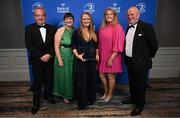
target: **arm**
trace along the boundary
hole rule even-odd
[[[33,36],[32,31],[32,27],[28,26],[26,26],[25,31],[25,44],[27,48],[30,52],[31,53],[36,57],[39,59],[40,59],[41,55],[41,54],[36,48],[33,44],[32,41],[32,34]]]
[[[108,60],[107,65],[107,66],[111,67],[113,62],[113,61],[118,54],[118,52],[113,52]]]
[[[83,53],[79,55],[77,51],[78,41],[77,43],[78,37],[77,35],[78,31],[77,30],[73,32],[72,37],[71,43],[71,47],[75,56],[77,57],[75,58],[82,60],[80,61],[85,61],[83,58],[84,53]]]
[[[99,54],[99,34],[98,36],[99,32],[95,32],[97,37],[96,48],[96,60],[98,63],[100,59]]]
[[[59,51],[60,46],[61,38],[64,31],[64,27],[63,27],[59,29],[58,29],[55,35],[54,42],[55,53],[58,60],[59,66],[62,67],[64,66],[61,56],[60,49]]]
[[[81,60],[82,61],[87,61],[84,59],[83,58],[84,53],[80,54],[78,54],[77,49],[73,49],[73,52],[76,57],[77,58]]]
[[[99,51],[100,50],[96,49],[96,61],[99,61]]]
[[[57,33],[57,28],[53,27],[52,26],[52,30],[53,34],[52,32],[53,36],[52,38],[53,44],[54,44],[54,39],[56,31]],[[53,45],[51,49],[49,50],[48,54],[52,56],[54,56],[55,52],[54,47],[54,45]]]
[[[147,28],[146,26],[145,34],[147,41],[147,42],[150,52],[152,59],[154,57],[158,49],[158,41],[157,41],[155,32],[153,26],[150,24],[148,24]]]
[[[112,66],[113,61],[116,57],[117,55],[123,52],[124,48],[124,33],[123,28],[119,25],[121,24],[117,24],[114,28],[113,35],[113,40],[112,38],[113,42],[112,53],[107,62],[107,66]]]

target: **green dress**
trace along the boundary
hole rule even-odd
[[[60,67],[58,64],[58,60],[56,56],[55,55],[54,66],[54,76],[53,93],[54,95],[63,97],[67,99],[72,99],[74,95],[74,87],[73,72],[73,68],[74,56],[70,46],[71,42],[71,40],[72,34],[74,30],[72,29],[65,29],[61,39],[61,43],[60,50],[62,61],[63,61],[64,67]]]

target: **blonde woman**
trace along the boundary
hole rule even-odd
[[[79,111],[80,110],[85,109],[87,105],[93,104],[95,102],[96,98],[96,60],[100,59],[99,58],[98,56],[97,45],[97,37],[93,27],[93,23],[91,15],[87,12],[83,12],[81,16],[81,22],[80,27],[76,30],[74,32],[72,38],[72,42],[71,44],[73,52],[76,58],[76,69],[75,67],[76,73],[75,72],[76,78],[76,97]]]
[[[104,88],[104,93],[102,97],[100,99],[104,100],[106,102],[110,101],[113,95],[113,90],[115,86],[115,74],[118,73],[122,72],[122,58],[121,53],[123,52],[124,46],[124,33],[123,29],[119,23],[118,24],[118,19],[115,11],[111,8],[107,8],[104,13],[104,19],[101,27],[99,31],[99,55],[100,59],[99,66],[99,75]]]

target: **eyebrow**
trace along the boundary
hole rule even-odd
[[[81,18],[84,19],[91,19],[89,18]]]

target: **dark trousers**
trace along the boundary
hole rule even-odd
[[[78,107],[78,108],[82,109],[86,107],[88,104],[88,102],[95,102],[96,98],[96,61],[89,61],[83,62],[79,60],[77,60],[76,63],[76,96]]]
[[[137,72],[133,65],[133,63],[132,58],[128,58],[127,61],[127,65],[129,80],[130,96],[130,98],[134,104],[138,107],[143,108],[145,104],[145,93],[146,89],[147,79],[148,70],[145,70],[141,72]]]
[[[36,66],[34,66],[36,65],[32,66],[33,80],[33,105],[39,106],[40,102],[40,97],[42,85],[44,86],[44,97],[48,97],[46,98],[52,97],[52,90],[53,74],[53,69],[52,67],[54,66],[50,65]]]

